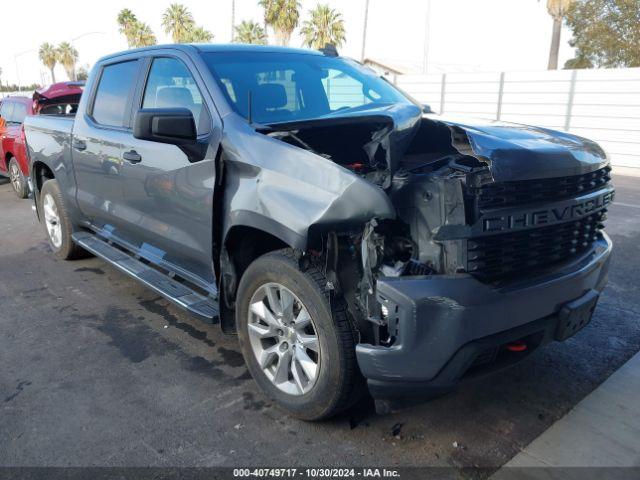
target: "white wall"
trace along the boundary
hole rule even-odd
[[[420,101],[429,104],[435,112],[529,124],[563,130],[595,140],[611,155],[613,165],[640,167],[640,68],[627,69],[562,70],[556,71],[492,73],[463,73],[420,75],[406,75],[397,77],[397,85]]]

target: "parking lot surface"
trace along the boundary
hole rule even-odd
[[[235,337],[224,336],[216,326],[205,326],[97,258],[71,262],[58,261],[50,254],[45,237],[28,200],[17,199],[6,181],[0,179],[0,466],[340,466],[476,466],[497,468],[515,455],[602,382],[640,348],[640,178],[616,176],[617,203],[610,208],[607,229],[615,244],[609,283],[591,324],[567,342],[550,344],[510,370],[465,384],[452,394],[389,415],[377,416],[367,401],[327,423],[305,423],[286,416],[263,397],[247,373]]]

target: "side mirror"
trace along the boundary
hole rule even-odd
[[[140,109],[135,116],[133,132],[133,136],[138,139],[183,146],[192,145],[197,143],[197,132],[194,118],[192,112],[186,108],[154,108],[152,109]]]
[[[4,129],[6,126],[6,122],[4,118],[0,116],[0,129]]]
[[[425,104],[423,104],[423,113],[430,114],[431,114],[435,113],[430,106],[431,105]]]

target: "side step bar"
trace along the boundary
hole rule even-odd
[[[97,236],[86,232],[77,232],[72,235],[73,241],[88,251],[103,259],[123,272],[136,279],[178,306],[183,308],[208,324],[214,324],[219,322],[219,312],[217,302],[210,297],[201,294],[191,289],[187,286],[152,268]]]

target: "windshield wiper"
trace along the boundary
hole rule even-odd
[[[393,103],[368,103],[370,104],[365,104],[353,107],[338,110],[322,116],[321,118],[353,113],[361,111],[365,111],[370,109],[384,107],[393,105]]]

